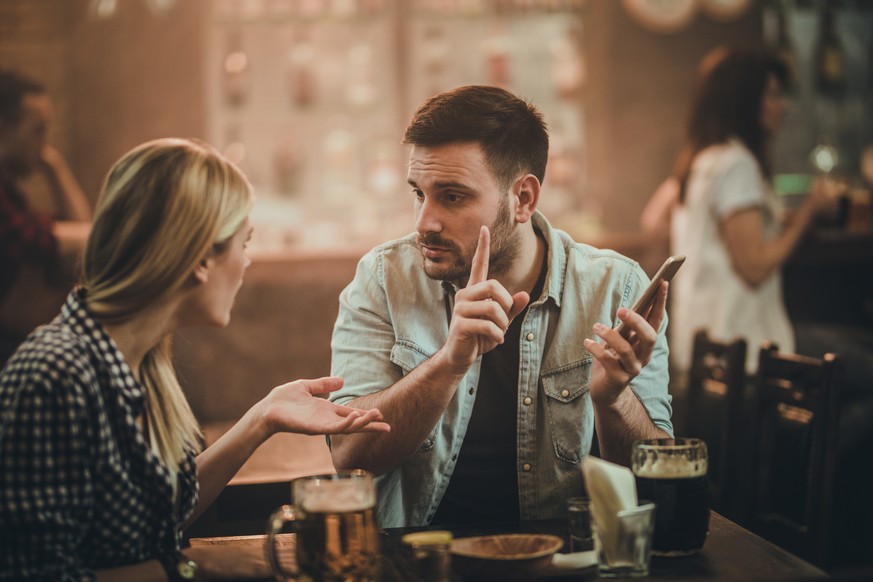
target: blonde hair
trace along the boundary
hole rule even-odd
[[[221,252],[248,215],[253,198],[251,185],[239,169],[206,144],[182,139],[161,139],[142,144],[124,155],[111,169],[104,183],[85,251],[83,280],[89,310],[99,319],[108,323],[126,321],[163,296],[177,290],[187,281],[202,257],[211,249]],[[145,355],[139,369],[140,379],[146,391],[148,427],[158,454],[172,471],[176,472],[190,450],[199,450],[202,439],[201,431],[176,376],[172,363],[172,336],[168,335]]]

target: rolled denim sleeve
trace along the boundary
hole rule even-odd
[[[359,397],[378,392],[402,379],[402,369],[391,362],[391,354],[395,344],[395,334],[384,284],[384,268],[382,255],[376,250],[364,256],[359,263],[353,280],[340,295],[338,316],[334,328],[331,345],[332,353],[332,374],[344,378],[344,387],[329,396],[333,401],[344,404]]]

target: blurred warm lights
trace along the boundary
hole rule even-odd
[[[120,2],[117,0],[91,0],[90,8],[90,12],[99,19],[104,20],[114,17],[118,11]],[[171,11],[176,4],[176,0],[145,0],[146,5],[155,15],[163,15]]]
[[[117,7],[117,0],[92,0],[91,11],[100,19],[106,19],[112,17],[116,13]]]
[[[231,74],[242,73],[246,68],[248,64],[248,57],[246,53],[242,51],[233,51],[225,58],[224,65],[226,72]]]

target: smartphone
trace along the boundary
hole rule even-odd
[[[654,301],[656,293],[659,288],[662,281],[670,281],[686,259],[684,255],[675,255],[669,257],[662,265],[652,279],[649,285],[631,309],[633,311],[644,316]],[[627,339],[630,334],[630,330],[622,321],[616,329],[623,338]]]

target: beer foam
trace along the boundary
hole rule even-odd
[[[693,461],[686,458],[673,456],[658,458],[650,458],[646,459],[645,463],[635,468],[635,476],[653,479],[666,479],[689,478],[705,476],[707,472],[708,465],[706,459],[702,459]]]
[[[321,491],[316,493],[310,492],[303,501],[302,506],[303,510],[307,512],[332,513],[346,513],[366,510],[375,506],[375,500],[372,495],[362,491],[348,488],[334,488],[337,490]]]

